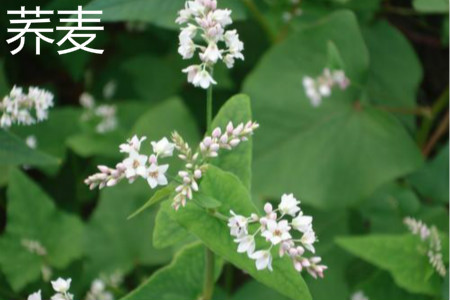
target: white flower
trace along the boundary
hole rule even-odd
[[[297,230],[304,233],[312,229],[312,222],[313,218],[310,216],[304,216],[301,212],[297,217],[292,220],[292,226]]]
[[[276,245],[283,241],[291,239],[291,235],[290,235],[289,231],[291,228],[288,224],[288,220],[282,220],[279,222],[277,222],[273,220],[268,220],[267,222],[266,229],[262,234],[263,238],[264,237],[274,245]]]
[[[169,166],[168,164],[162,165],[151,164],[149,168],[146,171],[146,175],[147,181],[151,188],[153,189],[159,185],[163,186],[168,184],[168,181],[165,175],[166,171],[168,170]]]
[[[271,271],[273,271],[272,266],[272,256],[269,250],[259,250],[250,255],[249,257],[255,260],[256,260],[256,266],[257,270],[263,270],[267,268]]]
[[[237,251],[240,253],[248,252],[247,253],[248,255],[252,255],[250,254],[254,253],[255,247],[255,241],[254,236],[250,235],[246,235],[239,237],[234,241],[238,243],[238,247]]]
[[[142,155],[137,152],[131,152],[129,157],[124,160],[122,164],[126,167],[125,174],[128,179],[131,179],[137,176],[137,175],[142,176],[146,176],[146,165],[147,159],[148,159],[146,155]]]
[[[197,75],[202,69],[200,65],[192,65],[182,70],[183,73],[187,73],[188,75],[188,79],[187,79],[189,83],[193,83]]]
[[[232,216],[228,221],[228,227],[230,227],[230,235],[237,237],[241,237],[242,235],[247,234],[247,231],[248,219],[243,216],[235,214],[233,211],[229,211],[232,215]]]
[[[204,52],[200,54],[202,61],[209,63],[215,64],[218,60],[222,58],[222,56],[221,52],[218,48],[217,44],[213,42],[210,42],[208,46]]]
[[[127,143],[123,144],[122,144],[119,146],[120,150],[120,152],[127,153],[135,152],[139,152],[142,142],[146,140],[146,137],[142,137],[140,138],[135,135],[132,138],[127,141]]]
[[[313,253],[315,253],[315,249],[313,245],[314,244],[316,240],[316,236],[314,231],[311,229],[304,233],[301,239],[301,243],[305,246],[304,247]]]
[[[152,141],[151,144],[153,148],[154,153],[155,153],[160,157],[170,157],[174,154],[173,153],[175,146],[175,144],[169,142],[167,138],[165,136],[164,138],[157,142]]]
[[[70,289],[71,279],[72,278],[66,279],[59,278],[55,281],[51,281],[52,286],[55,291],[59,293],[65,293]]]
[[[32,135],[31,135],[27,137],[25,141],[26,145],[32,149],[36,149],[37,145],[37,140],[36,136]]]
[[[207,89],[209,88],[211,84],[217,84],[217,83],[212,77],[208,71],[204,70],[203,70],[199,72],[198,72],[194,78],[192,82],[196,87],[202,87],[203,89]]]
[[[223,27],[232,24],[231,14],[231,10],[227,9],[222,9],[224,10],[218,10],[214,11],[212,16],[213,20],[217,22]]]
[[[81,94],[79,100],[81,106],[85,108],[90,109],[94,108],[95,104],[95,100],[93,96],[90,94],[85,92]]]
[[[281,198],[281,202],[278,207],[282,214],[288,214],[292,216],[296,216],[294,215],[301,209],[297,206],[301,203],[292,195],[294,194],[283,194]]]
[[[351,300],[369,300],[369,298],[365,295],[363,291],[358,291],[354,293],[351,296]]]
[[[41,295],[41,290],[40,290],[36,292],[31,294],[27,297],[27,300],[42,300]]]
[[[193,41],[189,39],[185,39],[182,41],[180,41],[180,45],[178,49],[178,53],[184,58],[182,59],[189,59],[193,57],[196,48]]]

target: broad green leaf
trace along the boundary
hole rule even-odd
[[[252,281],[245,283],[237,292],[233,294],[230,300],[242,300],[247,299],[268,300],[285,300],[290,299],[269,288],[261,284],[256,281],[252,280]]]
[[[416,106],[416,95],[423,76],[420,62],[412,46],[402,33],[385,21],[380,21],[369,26],[365,26],[362,31],[370,56],[370,65],[369,76],[367,86],[367,91],[371,101],[380,105],[396,108],[412,108]],[[413,129],[414,124],[414,120],[412,116],[407,116],[397,115]]]
[[[356,287],[355,291],[362,291],[366,295],[368,299],[373,300],[399,299],[404,300],[423,300],[424,296],[415,294],[411,294],[400,288],[395,284],[393,278],[386,272],[376,271],[371,277],[360,284]]]
[[[418,197],[410,188],[394,183],[389,183],[376,190],[374,194],[365,201],[360,208],[360,211],[363,217],[370,222],[370,228],[371,232],[382,233],[400,233],[404,232],[403,218],[417,215],[421,207],[420,201]]]
[[[153,195],[146,203],[133,213],[127,218],[129,220],[135,217],[139,214],[143,212],[145,210],[156,204],[169,197],[172,192],[173,192],[174,188],[172,185],[169,185],[156,191]]]
[[[421,169],[409,177],[409,180],[422,196],[440,202],[445,203],[449,202],[449,144],[442,148],[435,158],[422,167]]]
[[[24,239],[38,241],[47,249],[45,260],[51,267],[59,269],[67,267],[71,262],[81,257],[83,253],[83,245],[82,240],[84,228],[82,222],[76,217],[57,210],[51,199],[47,196],[41,188],[19,171],[13,170],[10,176],[10,183],[8,189],[8,204],[7,213],[8,221],[5,234],[0,239],[0,249],[2,249],[0,257],[0,265],[14,291],[20,290],[28,284],[40,278],[42,258],[29,252],[21,245]]]
[[[293,299],[312,299],[307,286],[303,280],[301,275],[293,268],[292,263],[287,257],[281,258],[274,258],[273,265],[273,273],[267,270],[257,271],[253,260],[249,259],[246,254],[240,254],[236,251],[237,247],[229,233],[226,221],[220,220],[199,208],[193,201],[189,201],[186,207],[182,208],[178,211],[171,210],[171,217],[176,220],[190,232],[197,236],[209,248],[217,254],[241,269],[245,270],[249,274],[257,280],[285,295]],[[210,196],[222,202],[222,206],[217,210],[224,215],[230,215],[230,209],[239,214],[248,215],[256,211],[247,190],[237,177],[212,166],[210,166],[202,181],[200,190],[205,194]]]
[[[145,282],[135,290],[121,300],[158,300],[162,299],[169,300],[195,300],[200,299],[203,287],[205,262],[205,249],[203,245],[196,243],[186,247],[176,254],[173,261],[169,265],[162,268],[156,272]],[[216,259],[215,264],[215,279],[218,279],[222,266],[222,259]]]
[[[332,70],[345,70],[345,65],[338,50],[336,46],[333,42],[329,41],[327,47],[328,45],[328,64],[327,66]]]
[[[89,157],[97,155],[114,158],[119,158],[123,155],[119,152],[118,148],[120,144],[125,142],[126,139],[130,137],[128,134],[130,130],[134,125],[137,119],[146,112],[152,108],[146,103],[134,101],[127,101],[115,104],[117,108],[117,113],[118,125],[117,129],[111,132],[103,134],[96,133],[93,128],[86,126],[85,127],[83,132],[70,136],[67,141],[68,146],[77,154],[83,157]],[[80,120],[76,120],[77,123],[82,121]]]
[[[213,160],[213,164],[226,171],[232,172],[238,177],[239,177],[245,186],[250,190],[251,178],[252,143],[251,137],[249,140],[238,145],[239,146],[231,151],[222,150],[218,158]],[[246,123],[252,119],[249,96],[242,95],[237,95],[228,100],[222,107],[213,121],[212,128],[220,127],[223,131],[231,120],[235,126],[240,123]]]
[[[92,274],[99,274],[103,272],[113,272],[119,270],[124,274],[131,270],[136,266],[160,265],[167,262],[171,257],[172,251],[168,249],[161,251],[154,249],[151,239],[156,211],[151,209],[145,214],[127,221],[127,217],[144,203],[152,193],[150,188],[145,180],[137,180],[132,184],[124,182],[116,186],[101,191],[100,200],[99,204],[88,224],[88,228],[86,236],[86,253],[89,262],[88,269]]]
[[[22,140],[18,137],[6,131],[0,129],[0,165],[16,166],[21,165],[40,166],[51,165],[55,165],[59,163],[57,159],[51,156],[30,148],[25,144],[24,140]]]
[[[149,55],[133,57],[125,61],[121,64],[119,69],[125,73],[127,80],[131,85],[118,86],[119,90],[122,86],[125,90],[129,92],[130,88],[135,90],[140,99],[153,102],[158,102],[164,100],[177,94],[178,90],[185,80],[184,74],[179,70],[173,67],[166,59]],[[159,13],[159,8],[154,11]]]
[[[48,120],[31,126],[18,126],[13,128],[13,132],[25,140],[29,136],[35,136],[37,141],[37,149],[58,158],[60,161],[64,161],[66,153],[66,141],[68,137],[79,132],[80,132],[79,121],[81,113],[80,110],[72,108],[59,108],[50,111]]]
[[[171,29],[176,29],[180,27],[175,22],[178,11],[184,8],[185,4],[185,0],[131,0],[95,0],[85,7],[86,10],[103,10],[102,21],[142,21],[151,23],[155,25]],[[236,0],[223,0],[218,2],[221,7],[233,8],[233,19],[237,20],[245,18],[245,9],[240,1]]]
[[[209,196],[199,193],[198,192],[194,199],[198,205],[199,205],[204,208],[209,209],[216,209],[222,205],[223,204],[219,201]]]
[[[171,212],[173,209],[170,202],[166,201],[167,202],[162,203],[157,213],[155,220],[155,227],[153,233],[153,244],[156,248],[161,249],[176,245],[185,244],[188,242],[191,242],[196,239],[184,228],[175,221],[171,216]]]
[[[446,0],[414,0],[413,3],[414,8],[418,11],[425,13],[448,13],[449,9],[449,2]]]
[[[433,271],[426,254],[426,244],[422,243],[419,237],[408,234],[406,235],[371,235],[367,236],[339,238],[337,242],[340,246],[356,256],[373,264],[382,269],[390,272],[394,279],[397,285],[412,293],[418,293],[430,295],[438,295],[440,291],[440,277]],[[448,255],[448,238],[447,240],[442,242],[443,247],[447,248],[443,253]]]
[[[351,12],[341,11],[332,14],[319,22],[296,33],[282,43],[276,46],[264,57],[259,65],[246,81],[244,91],[254,100],[253,109],[255,118],[261,124],[254,152],[254,184],[257,194],[277,198],[286,191],[293,192],[305,202],[315,206],[325,208],[351,205],[368,196],[380,185],[412,172],[421,165],[422,159],[419,149],[400,123],[391,115],[357,102],[363,95],[358,87],[365,82],[368,69],[368,55],[355,18]],[[339,51],[346,67],[346,74],[354,84],[344,92],[334,88],[332,97],[323,99],[323,104],[319,108],[312,107],[305,93],[302,83],[303,76],[318,76],[325,66],[327,59],[327,45],[328,41],[333,41]]]

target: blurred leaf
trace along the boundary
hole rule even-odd
[[[411,294],[400,288],[395,284],[391,276],[386,272],[377,271],[376,273],[371,276],[371,278],[365,281],[356,288],[361,291],[371,300],[401,299],[402,300],[424,300],[424,296]]]
[[[413,3],[413,7],[418,11],[425,13],[448,13],[449,11],[449,1],[445,0],[414,0]]]
[[[395,280],[396,284],[410,292],[431,295],[438,295],[440,291],[440,277],[433,271],[426,254],[426,244],[421,242],[420,238],[411,234],[405,235],[375,235],[356,237],[338,238],[337,243],[351,253],[373,264],[382,269],[389,271]],[[447,251],[442,252],[448,254],[448,239],[442,243],[443,247],[447,247]],[[430,272],[434,275],[429,277]]]
[[[422,196],[440,202],[445,203],[449,202],[449,144],[442,148],[435,158],[422,167],[422,168],[408,178],[409,180]]]
[[[331,69],[332,70],[345,70],[345,65],[343,61],[339,51],[336,46],[332,41],[329,41],[327,45],[328,47],[328,63],[327,67]]]
[[[185,75],[181,71],[171,66],[166,59],[150,55],[141,56],[133,57],[125,61],[120,65],[120,69],[124,71],[128,80],[127,84],[118,86],[119,90],[122,87],[129,91],[131,87],[135,90],[140,99],[143,99],[147,101],[156,102],[164,100],[169,97],[175,96],[185,79]]]
[[[180,28],[175,22],[178,11],[184,8],[185,4],[185,0],[132,0],[94,0],[83,9],[88,10],[103,10],[102,21],[145,21],[164,28],[175,29]],[[226,7],[233,10],[233,20],[243,19],[245,16],[245,8],[239,0],[223,0],[219,2],[219,7]]]
[[[285,300],[290,299],[269,288],[261,284],[254,280],[251,280],[243,285],[237,292],[233,294],[230,300],[242,300],[247,299],[268,300]]]
[[[147,214],[143,214],[138,218],[127,221],[127,217],[141,205],[151,194],[151,190],[145,180],[138,180],[132,184],[129,184],[124,182],[116,186],[101,191],[99,204],[88,224],[88,228],[86,238],[86,254],[89,262],[88,267],[90,274],[111,273],[119,270],[124,274],[130,271],[137,266],[161,265],[167,262],[172,256],[172,251],[168,250],[161,251],[154,249],[151,240],[151,233],[153,229],[156,210],[149,210]]]
[[[170,216],[173,209],[170,202],[166,201],[167,202],[162,203],[158,212],[156,216],[155,223],[155,227],[153,233],[153,243],[156,248],[160,249],[180,244],[185,244],[194,240],[193,236],[185,229],[180,225]]]
[[[420,201],[415,193],[410,188],[394,183],[389,183],[376,190],[374,194],[363,203],[360,209],[363,216],[370,221],[370,228],[371,232],[382,233],[400,233],[404,232],[403,218],[409,216],[416,216],[421,207]]]
[[[133,213],[127,218],[129,220],[135,217],[139,214],[143,212],[145,210],[156,204],[169,197],[172,192],[173,192],[174,188],[172,185],[169,185],[156,191],[153,195],[146,203]]]
[[[59,162],[56,158],[36,150],[34,150],[27,146],[23,140],[12,134],[4,130],[0,129],[0,165],[12,166],[23,165],[37,166],[54,165],[58,164]]]
[[[162,299],[169,300],[195,300],[200,299],[203,287],[204,275],[205,249],[203,245],[197,243],[188,246],[181,250],[175,257],[171,264],[162,268],[155,273],[145,282],[135,290],[121,300],[158,300]],[[215,279],[217,280],[221,271],[222,263],[222,259],[216,259],[215,266]]]
[[[204,242],[206,246],[219,255],[239,268],[244,270],[257,280],[276,290],[280,293],[294,299],[311,299],[307,286],[303,280],[301,275],[293,268],[292,263],[288,257],[274,259],[273,264],[273,273],[267,270],[261,271],[257,271],[253,260],[249,259],[246,254],[241,254],[236,251],[237,247],[229,233],[229,229],[226,222],[208,214],[205,210],[200,208],[191,201],[186,206],[178,211],[172,210],[170,215],[172,219],[176,220],[184,227]],[[239,179],[230,173],[221,170],[215,167],[210,166],[201,183],[201,190],[204,194],[212,197],[222,202],[222,206],[217,210],[222,214],[229,215],[230,208],[239,214],[248,215],[256,211],[248,192]]]
[[[79,109],[69,108],[57,108],[57,109],[50,111],[49,119],[43,122],[30,126],[13,127],[13,132],[24,139],[30,136],[34,136],[37,141],[37,148],[38,150],[49,154],[57,158],[61,161],[65,160],[67,144],[66,143],[67,138],[74,134],[80,132],[79,119],[81,114]]]
[[[226,171],[232,172],[241,179],[242,183],[250,190],[251,178],[252,143],[252,139],[250,137],[249,141],[240,143],[237,148],[233,149],[232,151],[222,150],[218,158],[213,160],[213,164]],[[252,119],[249,97],[241,94],[233,97],[224,104],[213,121],[212,128],[220,127],[223,133],[228,123],[231,122],[236,126],[240,123],[245,124]]]
[[[3,60],[0,60],[0,97],[1,99],[9,93],[9,85],[8,85],[6,76],[4,70],[4,66],[5,64]]]
[[[42,264],[44,259],[30,252],[21,244],[24,239],[38,241],[48,251],[45,260],[51,267],[59,269],[65,268],[73,261],[83,255],[82,240],[84,227],[81,221],[76,217],[57,210],[51,199],[32,181],[19,171],[13,170],[10,176],[10,182],[8,190],[8,222],[5,234],[0,238],[0,265],[13,289],[19,291],[28,284],[40,278]]]
[[[370,54],[370,68],[367,89],[370,99],[376,103],[390,107],[399,108],[413,108],[417,105],[416,100],[417,92],[423,76],[421,65],[416,53],[412,46],[402,33],[385,21],[381,21],[362,28],[363,35]],[[411,129],[415,127],[414,116],[409,116],[399,115],[400,119],[408,123]]]
[[[315,25],[298,32],[269,52],[246,82],[244,89],[255,100],[253,104],[254,115],[261,125],[254,153],[254,186],[259,195],[277,197],[287,190],[299,195],[304,202],[320,207],[348,206],[366,197],[382,184],[411,172],[418,168],[423,161],[417,146],[398,121],[390,115],[355,102],[361,99],[360,89],[355,87],[363,83],[367,74],[368,62],[367,52],[354,16],[349,12],[342,11],[333,14]],[[353,83],[347,91],[334,90],[332,96],[323,100],[322,106],[316,108],[311,106],[302,85],[302,76],[315,76],[321,73],[325,65],[328,41],[332,41],[339,50],[346,67],[345,71]]]

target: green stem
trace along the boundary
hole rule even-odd
[[[423,119],[421,127],[417,135],[417,141],[420,146],[424,146],[427,140],[432,127],[435,120],[439,115],[442,111],[442,110],[446,108],[449,102],[449,88],[447,87],[446,89],[440,96],[431,109],[431,117]]]
[[[261,12],[253,0],[242,0],[245,5],[246,5],[248,9],[252,14],[255,19],[266,33],[270,42],[273,44],[276,43],[277,39],[276,35],[273,32],[269,23],[265,17]]]
[[[207,132],[210,132],[211,130],[212,123],[213,105],[213,100],[212,85],[208,88],[207,93],[207,97],[206,114],[207,128]]]
[[[211,300],[213,294],[215,281],[214,276],[215,259],[214,254],[209,248],[205,246],[205,261],[204,282],[202,300]],[[210,132],[211,130],[213,115],[213,86],[211,85],[207,91],[206,124],[207,122],[207,132]],[[213,71],[211,68],[211,76],[213,75]]]
[[[215,258],[214,254],[209,248],[205,247],[205,272],[203,293],[202,300],[211,300],[212,298],[213,293],[214,289],[214,274]]]

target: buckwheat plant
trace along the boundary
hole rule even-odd
[[[328,97],[332,94],[332,90],[337,84],[343,91],[350,85],[350,80],[346,76],[344,70],[332,70],[325,68],[321,76],[314,78],[307,76],[303,77],[303,86],[305,90],[306,95],[310,100],[312,106],[317,107],[322,103],[322,98]]]
[[[259,216],[253,213],[250,217],[241,216],[230,210],[231,216],[228,220],[228,226],[230,229],[230,234],[238,245],[237,251],[240,253],[247,253],[249,258],[255,260],[257,270],[267,269],[272,271],[272,248],[278,247],[278,254],[281,258],[285,255],[291,258],[294,268],[299,272],[306,270],[309,274],[315,278],[319,277],[323,278],[323,273],[328,267],[320,264],[321,258],[317,256],[308,257],[304,254],[308,251],[313,254],[315,253],[314,243],[316,242],[316,236],[312,226],[313,217],[304,215],[299,205],[301,203],[291,194],[285,194],[281,196],[281,201],[275,210],[270,202],[264,205],[265,216]],[[255,251],[256,245],[256,237],[259,236],[265,239],[268,248]],[[251,234],[249,227],[253,224],[259,225]]]
[[[56,280],[51,282],[52,287],[55,292],[55,294],[49,299],[54,300],[72,300],[74,299],[73,294],[72,294],[68,292],[70,288],[71,282],[71,278],[67,279],[59,278]],[[28,296],[27,300],[42,300],[41,291],[41,290],[38,291],[34,293],[33,293]]]
[[[181,25],[185,24],[179,35],[179,44],[178,53],[185,59],[191,59],[198,49],[201,63],[192,65],[182,71],[188,74],[188,81],[197,87],[207,89],[213,84],[217,84],[212,75],[214,66],[220,59],[224,62],[228,68],[233,68],[236,59],[245,60],[242,52],[244,47],[236,30],[226,30],[226,27],[232,23],[231,14],[231,10],[227,9],[217,9],[217,0],[195,0],[191,1],[187,1],[183,10],[179,11],[179,15],[175,22]]]
[[[116,114],[117,110],[116,106],[112,105],[102,104],[104,105],[96,105],[96,102],[93,96],[88,93],[83,93],[80,97],[80,104],[85,110],[81,117],[82,121],[88,121],[94,119],[98,119],[95,129],[97,133],[102,134],[110,132],[115,130],[118,126],[118,122]]]
[[[54,98],[53,94],[45,90],[35,87],[31,87],[28,89],[28,93],[24,93],[23,88],[14,86],[8,95],[4,97],[2,101],[0,101],[0,128],[10,128],[13,124],[24,125],[31,125],[46,120],[48,117],[48,111],[54,104],[53,100]]]
[[[434,225],[430,228],[424,223],[420,220],[417,220],[413,218],[407,217],[404,219],[404,223],[413,235],[418,235],[423,242],[427,244],[427,255],[429,259],[429,262],[436,271],[440,276],[445,277],[446,273],[446,269],[443,260],[441,242],[437,228]]]

